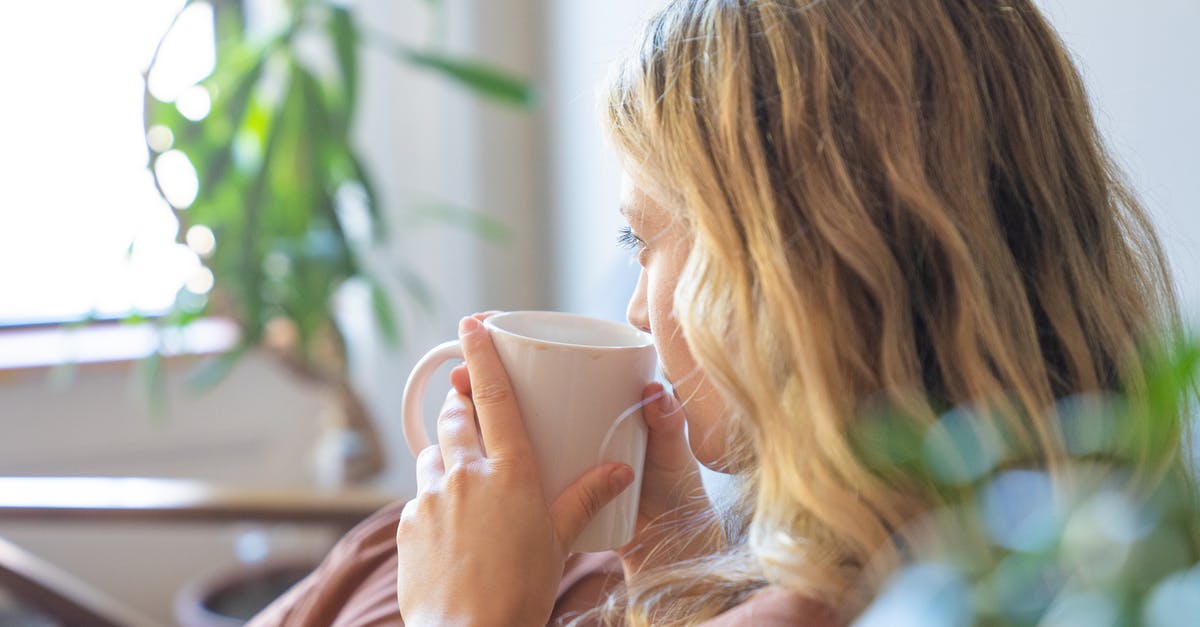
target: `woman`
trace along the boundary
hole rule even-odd
[[[383,589],[397,572],[398,610],[408,624],[540,624],[565,617],[637,624],[839,624],[855,616],[902,561],[903,529],[938,503],[900,467],[870,465],[854,437],[858,416],[882,403],[917,426],[933,425],[944,407],[983,404],[1026,462],[1055,471],[1065,448],[1048,408],[1065,396],[1119,389],[1141,378],[1136,356],[1156,329],[1177,324],[1167,268],[1145,213],[1122,183],[1096,132],[1081,80],[1056,36],[1029,0],[800,1],[676,0],[650,21],[639,52],[624,62],[607,90],[607,127],[628,172],[623,209],[642,272],[629,307],[629,322],[653,334],[674,394],[647,408],[651,436],[637,538],[612,563],[582,564],[563,550],[595,511],[629,484],[628,467],[598,466],[553,500],[541,494],[505,374],[476,315],[460,326],[467,364],[452,374],[454,388],[439,419],[439,443],[418,458],[419,495],[399,512],[395,563],[377,557],[377,572],[357,578]],[[718,516],[704,499],[693,457],[711,468],[739,476],[743,496],[733,512]],[[391,557],[390,534],[399,506],[371,522],[378,555]]]

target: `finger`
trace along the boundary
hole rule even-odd
[[[465,364],[463,364],[453,368],[450,373],[450,378],[452,386],[461,394],[465,396],[469,396],[471,392],[470,385],[470,379],[468,370]]]
[[[647,450],[646,458],[648,463],[658,468],[679,469],[694,466],[694,458],[687,440],[685,427],[686,417],[682,406],[672,394],[667,392],[660,383],[655,382],[647,385],[643,395],[643,415],[648,429]]]
[[[531,448],[510,381],[497,353],[489,334],[478,320],[468,316],[460,324],[460,340],[468,369],[471,386],[471,399],[475,406],[482,443],[491,458],[531,459]]]
[[[623,492],[634,481],[634,471],[626,464],[608,463],[592,468],[566,489],[555,501],[551,508],[551,514],[557,536],[564,547],[569,547],[582,532],[586,526],[602,508]]]
[[[416,464],[417,493],[422,493],[438,483],[445,472],[440,445],[431,445],[422,450],[417,457]]]
[[[437,435],[443,463],[451,465],[484,457],[473,405],[470,399],[460,394],[455,390],[450,390],[437,421]]]
[[[397,529],[397,541],[398,543],[405,528],[405,523],[411,524],[412,520],[416,515],[416,498],[407,501],[401,509],[400,524]]]

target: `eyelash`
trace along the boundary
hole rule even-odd
[[[618,231],[617,243],[621,247],[630,250],[634,250],[639,252],[645,248],[645,243],[640,238],[633,234],[631,227],[627,226],[622,226]]]

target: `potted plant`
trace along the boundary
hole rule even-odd
[[[381,335],[394,345],[401,340],[393,300],[363,262],[364,252],[404,234],[388,229],[369,169],[351,139],[359,89],[359,55],[365,45],[384,50],[398,61],[432,71],[489,99],[512,106],[529,107],[535,94],[524,81],[483,63],[393,41],[357,22],[352,8],[322,0],[288,0],[283,28],[267,38],[249,37],[240,0],[212,0],[217,57],[213,73],[190,90],[189,99],[202,101],[198,112],[183,102],[162,102],[146,88],[145,126],[155,184],[180,220],[179,238],[202,257],[201,280],[180,290],[173,308],[158,324],[181,327],[203,316],[218,315],[235,321],[241,336],[235,348],[204,365],[192,378],[200,389],[218,382],[248,349],[265,347],[302,378],[334,389],[337,425],[355,437],[348,443],[344,478],[353,481],[370,477],[382,467],[382,453],[365,406],[348,378],[345,339],[338,325],[333,295],[347,281],[364,281],[370,288],[373,310]],[[194,199],[181,200],[163,185],[161,162],[184,159],[194,168],[198,185]],[[301,52],[301,46],[326,48],[335,72],[318,72]],[[428,308],[428,294],[418,280],[409,280],[406,299]],[[161,359],[152,355],[145,366],[151,380],[161,379]],[[479,226],[484,234],[497,232],[497,225],[477,216],[465,223]],[[147,82],[159,63],[161,42],[146,72]],[[195,2],[187,0],[179,15]]]

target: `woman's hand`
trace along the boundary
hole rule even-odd
[[[417,462],[418,495],[403,509],[396,537],[399,561],[397,599],[406,625],[543,625],[551,613],[568,548],[598,510],[631,484],[633,471],[624,464],[604,464],[587,472],[551,502],[543,493],[536,465],[511,387],[489,336],[477,318],[465,318],[460,325],[460,337],[472,385],[470,398],[452,390],[437,421],[438,444],[422,451]]]
[[[631,542],[617,551],[621,557],[627,580],[643,569],[661,566],[715,551],[722,541],[723,532],[702,484],[698,463],[690,448],[685,430],[686,416],[681,404],[658,383],[647,384],[643,398],[647,402],[642,412],[648,428],[647,451],[635,535]]]
[[[643,393],[643,416],[648,428],[647,451],[634,537],[631,542],[616,551],[621,557],[627,579],[642,569],[664,565],[715,551],[723,541],[723,531],[702,484],[698,463],[690,448],[685,430],[686,416],[681,404],[658,383],[649,383]],[[469,395],[472,386],[469,369],[460,365],[451,371],[451,383],[460,394]],[[662,550],[653,550],[662,544]]]

